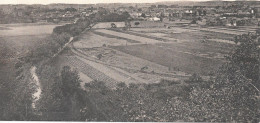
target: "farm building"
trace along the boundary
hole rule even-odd
[[[160,18],[156,17],[151,17],[153,18],[149,18],[149,21],[160,21]]]

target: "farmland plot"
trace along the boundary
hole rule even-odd
[[[216,32],[204,31],[188,29],[178,27],[174,27],[171,29],[158,29],[158,31],[152,31],[149,29],[140,29],[142,30],[136,29],[131,29],[131,31],[127,33],[135,34],[136,33],[139,35],[153,36],[154,37],[161,38],[167,41],[176,41],[180,42],[187,41],[200,41],[204,40],[218,42],[234,44],[235,43],[231,41],[233,40],[235,35],[231,34],[222,33]],[[142,34],[139,34],[140,33]]]
[[[34,25],[18,26],[14,26],[0,25],[0,27],[5,28],[7,29],[3,30],[0,30],[0,37],[7,36],[13,36],[30,35],[38,35],[51,34],[53,30],[53,28],[57,26],[58,25]]]
[[[236,35],[240,35],[246,33],[246,31],[234,30],[235,29],[220,28],[216,28],[212,27],[214,28],[210,27],[205,28],[195,27],[186,27],[187,29],[196,30],[204,31],[209,32],[220,33],[229,34]]]
[[[92,28],[96,29],[101,28],[99,29],[106,28],[111,28],[111,24],[113,23],[118,27],[124,27],[125,25],[125,23],[123,22],[101,22],[103,23],[99,23],[92,27]]]
[[[231,49],[227,48],[226,50],[224,47],[211,45],[199,45],[199,43],[195,43],[189,44],[189,42],[186,42],[179,45],[177,44],[179,43],[169,44],[145,45],[131,46],[124,46],[112,47],[118,50],[134,56],[136,56],[158,64],[163,65],[172,69],[179,70],[190,74],[195,73],[199,73],[203,75],[208,75],[209,71],[213,71],[216,70],[225,62],[223,57],[228,54],[228,53]]]
[[[197,31],[195,30],[191,30],[183,28],[177,27],[173,27],[169,29],[165,28],[131,28],[132,31],[140,32],[145,33],[154,33],[161,32],[176,33],[188,32]]]
[[[190,32],[176,33],[168,34],[167,37],[175,38],[180,40],[184,39],[185,40],[191,40],[189,41],[197,40],[201,40],[205,39],[205,37],[208,39],[217,39],[228,40],[232,41],[234,37],[234,35],[225,34],[221,33],[206,32],[198,31],[192,31],[194,32]]]
[[[80,40],[74,43],[74,46],[77,48],[87,48],[98,47],[102,47],[103,45],[107,46],[111,46],[126,45],[126,44],[130,45],[133,43],[126,41],[128,40],[123,40],[115,38],[111,38],[103,36],[98,35],[93,33],[94,32],[87,32],[87,33],[81,36]]]
[[[86,59],[82,61],[90,61],[84,63],[90,65],[97,70],[99,70],[105,74],[111,74],[110,77],[116,79],[114,80],[122,81],[126,83],[151,83],[158,82],[163,78],[167,78],[172,79],[176,77],[178,78],[181,77],[188,77],[184,74],[186,73],[178,72],[169,72],[167,67],[142,59],[139,58],[122,52],[113,50],[113,49],[102,47],[98,48],[89,48],[79,49],[78,47],[77,51],[73,50],[74,53],[78,56]],[[144,74],[143,72],[150,74],[150,78],[143,78]],[[103,54],[102,55],[101,59],[96,58],[99,54]],[[147,68],[144,72],[140,70],[144,67],[148,67]],[[90,64],[95,64],[94,66]],[[106,72],[108,70],[111,72]],[[85,81],[83,77],[82,79]],[[97,79],[99,78],[95,78],[93,79]],[[102,66],[100,67],[97,66]],[[166,74],[164,75],[161,74]]]
[[[143,28],[160,28],[164,27],[164,23],[162,22],[147,21],[132,21],[131,23],[132,27]],[[135,22],[139,22],[140,24],[139,25],[135,25]]]
[[[129,39],[131,40],[135,40],[140,42],[144,44],[149,43],[149,44],[160,43],[160,41],[149,38],[137,36],[133,35],[120,32],[113,31],[111,30],[102,29],[98,30],[95,30],[95,31],[107,34],[116,36]]]
[[[0,42],[4,43],[6,48],[12,49],[11,50],[12,54],[13,55],[9,57],[17,57],[18,55],[22,56],[24,55],[33,49],[37,47],[35,46],[38,45],[43,42],[46,37],[51,34],[54,27],[58,25],[47,25],[27,24],[1,24],[0,27],[3,28],[4,28],[4,30],[0,30]]]
[[[160,28],[133,28],[129,31],[125,31],[118,29],[95,29],[82,35],[79,41],[73,43],[74,47],[82,53],[78,56],[86,58],[93,62],[85,62],[86,64],[102,64],[103,68],[106,68],[109,73],[115,74],[119,77],[113,79],[129,83],[127,79],[129,77],[143,83],[150,83],[157,82],[163,79],[173,80],[174,79],[187,78],[190,74],[197,73],[206,76],[213,71],[217,70],[225,61],[224,56],[228,54],[232,50],[234,45],[224,42],[227,40],[232,40],[234,35],[230,34],[212,32],[208,31],[203,31],[177,27],[172,29]],[[92,67],[106,74],[100,67],[96,68],[92,65]],[[206,36],[207,42],[201,42]],[[145,67],[148,68],[143,72],[140,70]],[[111,77],[113,78],[113,75],[106,75]]]

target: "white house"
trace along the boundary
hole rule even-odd
[[[160,18],[156,17],[153,17],[148,19],[151,21],[160,21]]]

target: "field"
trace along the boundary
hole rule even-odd
[[[19,55],[23,55],[27,52],[34,48],[35,48],[35,46],[39,44],[40,41],[43,41],[44,38],[52,33],[53,28],[57,26],[58,25],[46,25],[26,24],[1,24],[0,27],[3,30],[0,30],[0,40],[1,44],[5,46],[5,48],[10,49],[11,58],[12,57],[16,57]]]
[[[252,27],[241,27],[236,29],[227,27],[186,27],[175,26],[168,29],[163,27],[137,28],[131,28],[130,30],[124,31],[120,28],[112,29],[110,27],[108,23],[100,23],[99,25],[108,25],[106,28],[95,28],[80,35],[78,40],[71,45],[72,52],[73,54],[66,56],[70,65],[79,70],[82,79],[86,82],[93,80],[101,80],[107,83],[112,89],[118,82],[133,83],[157,83],[163,79],[170,80],[183,80],[195,73],[200,75],[205,79],[214,74],[222,64],[226,62],[225,56],[234,50],[235,43],[233,41],[235,36],[247,31],[253,31],[257,29]],[[86,68],[90,70],[94,72],[87,72]],[[85,67],[81,66],[85,64]],[[111,83],[113,79],[114,83]]]
[[[164,26],[164,23],[149,21],[132,21],[129,23],[133,26],[131,27],[140,28],[160,28]],[[125,23],[123,22],[102,22],[104,23],[100,23],[96,24],[93,28],[95,29],[106,28],[111,28],[111,24],[113,23],[118,27],[124,27],[125,25]],[[139,22],[138,26],[137,24],[136,26],[135,22]]]

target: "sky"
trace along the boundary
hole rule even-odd
[[[0,0],[0,4],[42,4],[59,3],[67,3],[84,4],[88,4],[105,3],[150,3],[164,1],[177,1],[175,0]],[[192,1],[208,1],[206,0],[189,0]]]

